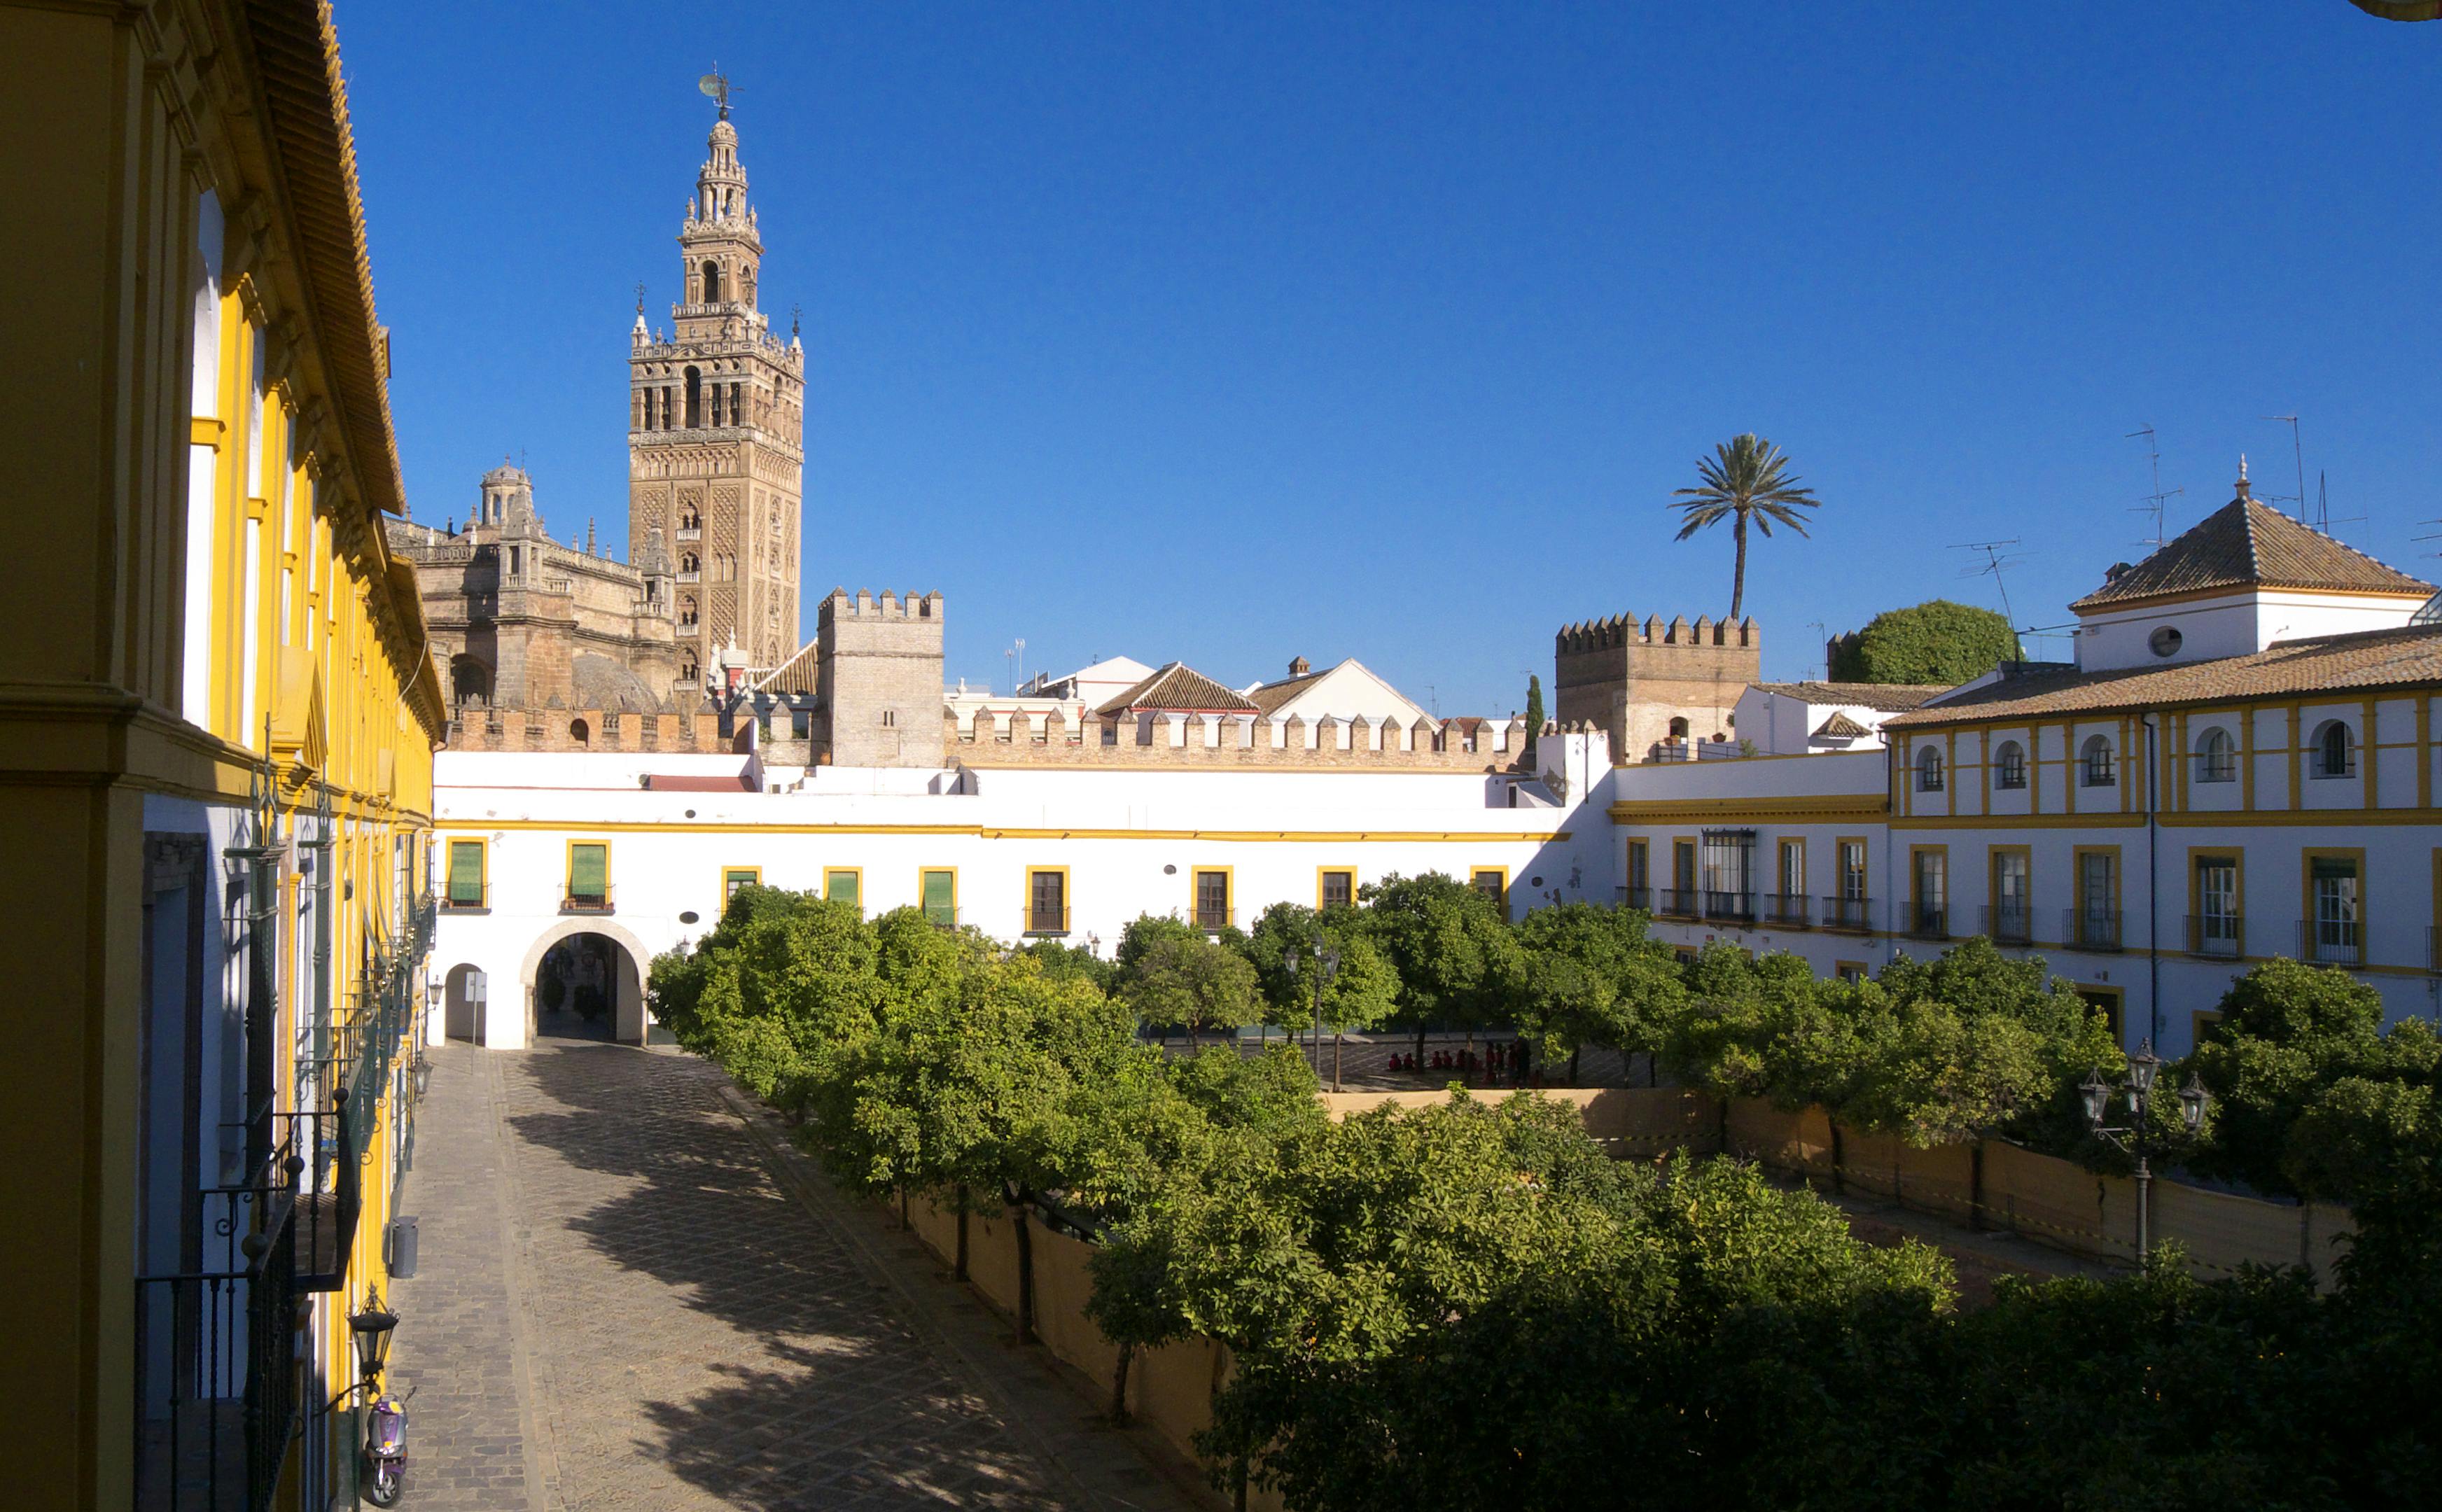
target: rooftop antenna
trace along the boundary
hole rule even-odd
[[[1428,686],[1429,698],[1432,717],[1437,722],[1439,719],[1438,709],[1437,685],[1429,683]]]
[[[2366,516],[2346,517],[2334,520],[2328,513],[2327,473],[2319,467],[2318,483],[2317,530],[2328,536],[2332,534],[2331,527],[2335,524],[2343,523],[2365,522]]]
[[[1822,660],[1824,680],[1828,682],[1832,681],[1828,651],[1828,628],[1824,621],[1808,622],[1808,628],[1814,628],[1818,633],[1818,650]]]
[[[719,119],[728,120],[731,107],[731,96],[735,88],[723,74],[719,73],[717,60],[714,65],[715,71],[702,76],[698,82],[701,93],[716,100],[719,104]]]
[[[2022,559],[2025,554],[2004,549],[2016,547],[2021,543],[2015,538],[2001,540],[1957,544],[1950,548],[1983,554],[1984,561],[1962,570],[1961,576],[1992,576],[2002,601],[2004,617],[2012,622],[2014,629],[2014,616],[2008,598],[2003,575],[2005,568]]]
[[[1012,647],[1005,650],[1005,659],[1011,665],[1012,697],[1017,694],[1020,686],[1018,679],[1022,674],[1025,641],[1022,637],[1014,641]]]
[[[2131,512],[2151,513],[2153,531],[2149,543],[2159,550],[2164,543],[2164,507],[2168,500],[2183,493],[2183,487],[2165,491],[2161,486],[2160,472],[2160,456],[2155,428],[2148,422],[2123,438],[2141,438],[2147,441],[2154,488]]]
[[[2265,496],[2269,502],[2293,498],[2300,506],[2300,518],[2303,523],[2305,516],[2305,498],[2304,489],[2303,449],[2299,425],[2299,415],[2293,414],[2263,416],[2258,418],[2290,425],[2293,434],[2293,451],[2297,465],[2298,493],[2293,496]]]

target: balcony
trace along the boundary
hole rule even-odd
[[[1996,944],[2026,945],[2032,942],[2032,924],[2031,910],[2022,902],[2011,902],[1998,905],[1988,905],[1981,910],[1982,933]]]
[[[1909,905],[1906,916],[1906,934],[1912,938],[1938,940],[1951,938],[1946,904],[1914,901]]]
[[[482,889],[478,888],[470,892],[463,892],[453,889],[440,900],[438,906],[443,913],[480,913],[488,912],[486,900]]]
[[[2364,953],[2360,922],[2354,918],[2304,920],[2300,923],[2298,959],[2308,963],[2354,968],[2364,965]]]
[[[2188,954],[2201,957],[2237,959],[2244,956],[2244,926],[2242,917],[2234,914],[2186,916]]]
[[[1233,926],[1234,911],[1230,909],[1200,906],[1195,909],[1194,920],[1196,927],[1208,934],[1218,934]]]
[[[2089,907],[2065,910],[2063,940],[2070,948],[2087,951],[2116,952],[2123,950],[2122,919],[2119,910]]]
[[[1777,927],[1802,929],[1810,927],[1811,898],[1800,895],[1766,895],[1762,900],[1762,916],[1765,922]]]
[[[1064,906],[1055,907],[1030,906],[1026,913],[1024,933],[1030,936],[1066,936],[1069,932],[1069,911]]]
[[[1695,889],[1682,888],[1664,888],[1653,891],[1653,912],[1657,917],[1692,920],[1701,917],[1700,894]]]
[[[1819,927],[1826,930],[1849,932],[1870,932],[1872,925],[1871,900],[1864,896],[1852,897],[1827,897],[1820,900],[1821,909]]]
[[[611,888],[605,886],[598,891],[587,892],[570,892],[561,899],[559,910],[562,914],[582,915],[608,915],[614,912]]]
[[[675,531],[676,538],[682,542],[694,541],[700,539],[702,533],[701,526],[681,525]]]
[[[1617,890],[1621,906],[1631,909],[1651,913],[1654,909],[1654,890],[1649,886],[1620,886]]]
[[[927,904],[921,908],[927,922],[945,930],[956,930],[959,924],[959,910],[954,906]]]
[[[1705,919],[1737,924],[1752,923],[1756,915],[1754,896],[1746,893],[1707,890],[1702,895]]]

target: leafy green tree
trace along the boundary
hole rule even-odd
[[[1193,932],[1184,937],[1167,936],[1157,940],[1139,957],[1119,990],[1121,998],[1142,1023],[1159,1028],[1183,1028],[1192,1049],[1199,1030],[1232,1029],[1259,1019],[1256,971],[1244,953]]]
[[[869,1026],[882,993],[877,939],[850,904],[828,902],[811,894],[746,886],[732,897],[719,925],[699,942],[655,958],[648,975],[648,1002],[681,1046],[720,1063],[757,1096],[794,1106],[813,1060],[828,1044]],[[957,949],[947,938],[935,939],[939,950]]]
[[[1284,902],[1267,908],[1247,938],[1245,953],[1256,969],[1267,1022],[1284,1027],[1293,1035],[1319,1017],[1334,1033],[1334,1084],[1337,1090],[1339,1041],[1344,1032],[1373,1029],[1390,1021],[1397,1010],[1399,981],[1389,958],[1374,940],[1363,910],[1343,906],[1319,911]],[[1318,995],[1318,947],[1338,952],[1338,966]]]
[[[1939,599],[1877,614],[1864,628],[1836,642],[1828,673],[1832,681],[1954,686],[1985,674],[2003,662],[2023,659],[2017,637],[2006,618],[1989,610]]]
[[[1046,975],[1055,979],[1081,978],[1107,993],[1113,988],[1117,968],[1115,962],[1103,960],[1085,945],[1068,945],[1056,938],[1044,938],[1032,940],[1020,948],[1020,953],[1033,957],[1041,966]]]
[[[1365,931],[1386,956],[1397,978],[1396,1016],[1413,1028],[1420,1054],[1427,1027],[1437,1022],[1474,1029],[1508,1020],[1522,978],[1525,957],[1498,903],[1487,895],[1436,871],[1407,878],[1394,874],[1363,888]]]
[[[1110,986],[1115,991],[1136,978],[1146,956],[1162,941],[1207,938],[1194,924],[1173,915],[1157,915],[1147,913],[1132,920],[1124,927],[1114,953],[1114,971]]]
[[[1539,675],[1530,674],[1523,716],[1526,729],[1525,744],[1526,752],[1531,758],[1537,739],[1547,719],[1544,698]]]
[[[1626,1053],[1657,1051],[1667,1026],[1678,1019],[1686,993],[1673,951],[1649,937],[1647,917],[1633,911],[1568,902],[1530,911],[1514,928],[1524,956],[1517,1016],[1520,1028],[1545,1057],[1574,1057],[1587,1044],[1612,1045]]]
[[[1733,624],[1740,618],[1750,524],[1768,538],[1776,522],[1805,536],[1805,517],[1798,512],[1817,508],[1820,501],[1787,470],[1788,458],[1769,442],[1752,433],[1742,433],[1717,446],[1714,457],[1698,459],[1701,485],[1675,491],[1673,507],[1682,511],[1683,523],[1677,538],[1683,540],[1726,519],[1732,521],[1735,543],[1734,589],[1728,617]]]

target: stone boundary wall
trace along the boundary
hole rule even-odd
[[[1057,709],[1037,723],[1023,710],[997,718],[989,710],[977,711],[971,724],[962,724],[955,711],[943,710],[943,743],[946,761],[972,766],[1140,766],[1144,765],[1386,769],[1494,773],[1520,769],[1527,743],[1524,721],[1465,721],[1371,722],[1361,715],[1344,722],[1328,716],[1309,725],[1301,718],[1154,716],[1117,720],[1087,714],[1073,730]]]
[[[460,751],[579,753],[590,752],[728,754],[735,744],[719,734],[719,715],[707,706],[690,714],[656,713],[592,709],[492,710],[463,709],[447,727],[447,749]],[[572,731],[580,720],[587,735],[579,740]]]

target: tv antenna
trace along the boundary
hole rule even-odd
[[[2014,625],[2014,616],[2010,605],[2003,574],[2006,568],[2023,559],[2025,553],[2007,549],[2019,546],[2019,539],[2011,539],[1957,544],[1949,548],[1982,554],[1984,560],[1963,570],[1959,575],[1966,577],[1992,576],[2003,605],[2003,615]]]
[[[2183,488],[2162,489],[2160,473],[2160,454],[2154,427],[2147,423],[2123,437],[2128,439],[2142,438],[2147,442],[2154,488],[2131,512],[2151,514],[2153,530],[2149,543],[2158,550],[2165,544],[2164,526],[2165,506],[2169,499],[2184,494]]]
[[[1831,672],[1828,654],[1828,628],[1824,621],[1808,622],[1808,627],[1818,631],[1818,649],[1823,665],[1825,682],[1831,681]]]
[[[2269,501],[2280,501],[2285,499],[2293,499],[2300,504],[2300,518],[2303,523],[2306,513],[2304,486],[2303,452],[2298,414],[2261,416],[2260,419],[2288,424],[2293,433],[2293,454],[2296,460],[2298,491],[2295,496],[2267,496]]]
[[[714,64],[715,71],[702,76],[698,82],[701,93],[716,100],[719,104],[719,118],[724,120],[729,118],[732,95],[735,88],[727,78],[719,72],[717,61]]]
[[[1022,674],[1025,641],[1022,637],[1014,640],[1013,645],[1003,653],[1011,667],[1012,697],[1019,692],[1018,679]]]
[[[2365,522],[2366,516],[2345,517],[2336,521],[2328,514],[2327,472],[2319,468],[2318,479],[2317,516],[2316,529],[2320,532],[2328,536],[2332,534],[2331,527],[2337,523]]]

